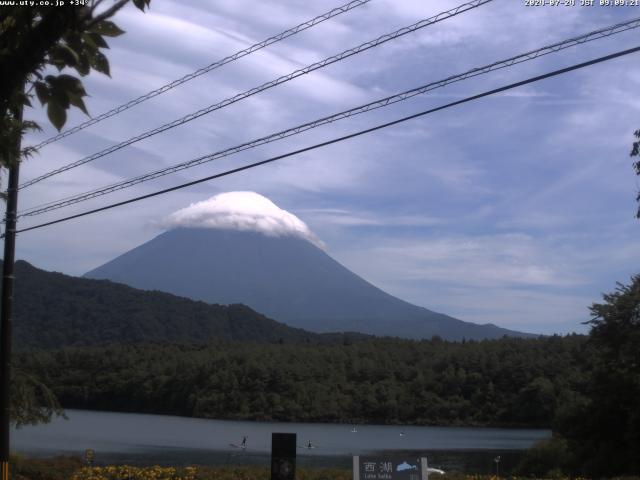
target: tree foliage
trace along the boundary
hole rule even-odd
[[[141,345],[66,349],[18,354],[15,362],[25,371],[46,379],[64,407],[182,415],[208,418],[281,421],[443,425],[550,426],[558,403],[581,377],[580,366],[584,336],[569,336],[534,339],[504,339],[487,341],[447,342],[440,340],[417,341],[383,338],[328,344],[266,344],[215,341],[209,345]],[[522,397],[529,392],[534,392],[525,409],[521,408]]]
[[[31,5],[0,6],[0,169],[9,167],[35,152],[34,147],[20,148],[22,138],[27,131],[40,129],[38,123],[23,119],[23,108],[32,106],[34,94],[46,109],[49,120],[59,131],[65,125],[68,109],[74,106],[89,115],[83,99],[87,94],[81,80],[70,72],[85,76],[93,70],[109,75],[109,63],[103,50],[109,47],[104,37],[114,37],[124,33],[110,18],[130,0],[117,0],[107,7],[104,0],[89,0],[85,6],[56,6],[51,2],[35,2]],[[11,422],[17,425],[47,421],[55,414],[61,412],[59,404],[50,390],[36,377],[17,372],[13,376],[11,388]],[[141,11],[149,5],[150,0],[132,0]]]
[[[633,143],[632,150],[630,154],[632,156],[640,156],[640,129],[634,132],[634,135],[638,140]],[[636,173],[636,175],[640,176],[640,160],[636,160],[638,161],[633,162],[633,167]],[[639,204],[636,214],[636,218],[640,218],[640,206]],[[640,191],[639,191],[635,200],[640,204],[640,195]]]
[[[577,385],[583,384],[584,336],[578,336],[454,343],[437,338],[420,342],[396,339],[378,339],[356,334],[316,334],[277,323],[242,305],[227,306],[211,305],[160,292],[144,291],[107,281],[71,277],[57,273],[45,272],[21,261],[16,263],[15,345],[23,350],[16,363],[23,371],[49,385],[64,406],[219,418],[396,423],[549,426],[559,409],[571,402]]]
[[[38,378],[19,369],[12,372],[11,393],[10,418],[12,423],[18,427],[30,424],[34,425],[40,423],[48,423],[54,415],[65,417],[64,412],[57,398],[50,388],[46,385]]]
[[[640,275],[632,277],[630,285],[618,284],[616,291],[603,296],[604,302],[591,306],[592,317],[590,321],[591,329],[587,346],[589,355],[585,360],[587,374],[586,381],[581,389],[581,397],[559,419],[556,431],[569,441],[569,448],[576,460],[574,470],[596,476],[609,475],[640,474],[640,361]]]
[[[354,340],[368,337],[361,334],[318,334],[290,327],[270,319],[243,305],[213,305],[157,291],[145,291],[104,280],[85,279],[40,270],[23,261],[15,263],[14,315],[13,344],[17,350],[57,349],[67,346],[101,346],[117,344],[125,345],[163,342],[205,344],[212,339],[276,343],[310,342],[315,343]]]
[[[573,461],[565,439],[558,437],[541,440],[528,449],[516,468],[517,474],[538,478],[566,478],[563,472],[568,470]]]
[[[118,0],[105,9],[104,0],[92,0],[84,6],[45,6],[36,1],[34,6],[1,6],[0,27],[0,165],[6,167],[23,156],[33,153],[33,149],[28,148],[16,153],[16,146],[26,131],[40,128],[36,123],[22,118],[23,106],[31,107],[34,94],[46,109],[49,120],[59,131],[65,125],[68,108],[73,106],[88,114],[83,98],[87,95],[81,80],[69,72],[73,71],[80,76],[86,76],[92,70],[109,75],[109,62],[103,50],[109,47],[104,37],[114,37],[125,33],[109,19],[130,0]],[[149,5],[150,0],[134,0],[134,4],[142,10]]]

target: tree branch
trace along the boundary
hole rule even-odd
[[[85,22],[84,21],[92,18],[93,14],[100,4],[102,4],[104,0],[91,0],[91,5],[89,6],[85,10],[86,13],[80,17],[81,21]]]
[[[118,0],[114,5],[99,15],[95,17],[89,22],[87,23],[86,27],[87,31],[89,29],[98,23],[109,18],[119,11],[123,7],[131,0]]]
[[[60,9],[55,9],[42,16],[42,20],[34,27],[31,34],[3,59],[0,69],[2,73],[0,77],[0,109],[5,112],[8,107],[11,94],[19,88],[26,80],[28,76],[42,61],[48,51],[76,21],[76,17]]]

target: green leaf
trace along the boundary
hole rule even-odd
[[[58,71],[62,71],[65,67],[65,62],[59,59],[50,59],[49,64],[54,65],[57,69]]]
[[[89,41],[94,44],[97,48],[106,48],[108,49],[109,47],[107,43],[100,34],[92,32],[89,32],[84,34],[83,39],[84,37],[85,41]]]
[[[96,52],[92,58],[91,65],[95,70],[110,76],[110,71],[109,64],[108,60],[106,56],[100,52]]]
[[[70,105],[70,101],[69,96],[65,90],[61,86],[57,85],[51,89],[51,98],[50,102],[56,103],[64,109],[68,109]]]
[[[82,36],[78,33],[74,31],[69,32],[63,36],[63,39],[68,46],[73,50],[80,56],[85,47],[82,40]]]
[[[73,67],[77,65],[79,61],[79,57],[77,53],[72,49],[68,46],[63,44],[58,44],[52,48],[49,55],[51,63],[52,63],[58,67],[61,63],[63,67],[68,66]]]
[[[116,37],[125,33],[122,29],[119,28],[116,24],[112,22],[107,20],[103,20],[94,26],[91,31],[94,33],[97,33],[103,36]]]
[[[88,116],[90,116],[84,103],[84,102],[80,96],[73,94],[69,93],[69,97],[68,97],[71,104],[78,108],[82,111]]]
[[[81,96],[85,96],[87,95],[85,90],[80,79],[67,74],[63,74],[56,77],[55,83],[68,92]]]
[[[65,109],[69,108],[69,99],[65,87],[58,77],[52,75],[48,75],[45,79],[48,85],[49,100],[50,104],[52,102],[56,103]]]
[[[91,63],[88,55],[86,51],[82,51],[79,56],[79,63],[75,68],[81,76],[86,76],[90,71],[91,67]]]
[[[21,150],[20,154],[22,158],[27,158],[31,157],[36,153],[38,153],[38,149],[32,146],[29,146],[22,149]]]
[[[37,96],[42,105],[45,105],[48,101],[50,97],[49,88],[45,83],[40,81],[35,81],[34,85]]]
[[[150,0],[133,0],[134,5],[143,12],[145,9],[145,7],[148,7],[150,3]]]
[[[66,121],[66,110],[60,105],[54,101],[50,101],[48,104],[47,114],[49,119],[56,129],[60,131],[64,125]]]
[[[19,91],[14,92],[12,96],[13,97],[11,101],[12,104],[23,105],[29,106],[30,107],[32,106],[30,101],[31,95],[21,90],[17,90]]]

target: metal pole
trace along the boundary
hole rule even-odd
[[[421,467],[421,480],[429,480],[428,460],[427,457],[421,457],[421,463],[420,461]]]
[[[2,282],[2,303],[0,313],[0,383],[1,387],[0,404],[0,450],[1,480],[9,480],[9,451],[10,429],[10,379],[13,291],[16,223],[19,177],[20,149],[20,135],[17,140],[14,158],[10,160],[7,196],[7,204],[5,220],[5,231]],[[17,115],[19,121],[22,121],[22,108]]]

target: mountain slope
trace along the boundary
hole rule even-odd
[[[398,336],[410,338],[429,338],[435,334],[449,340],[495,338],[505,335],[526,335],[489,324],[479,325],[463,321],[413,305],[390,295],[367,282],[335,261],[323,251],[305,240],[294,236],[272,237],[257,232],[214,229],[180,228],[165,232],[148,242],[87,273],[88,278],[107,279],[143,289],[163,291],[211,303],[233,304],[241,303],[289,325],[317,332],[340,331],[356,331],[369,334]]]
[[[319,335],[292,328],[267,318],[244,305],[237,304],[228,306],[212,305],[156,291],[143,291],[108,281],[85,279],[40,270],[23,261],[17,261],[14,297],[14,344],[17,349],[45,349],[72,346],[94,346],[118,344],[163,343],[203,344],[214,338],[228,340],[263,342],[308,342],[319,343],[342,340],[342,336]]]

